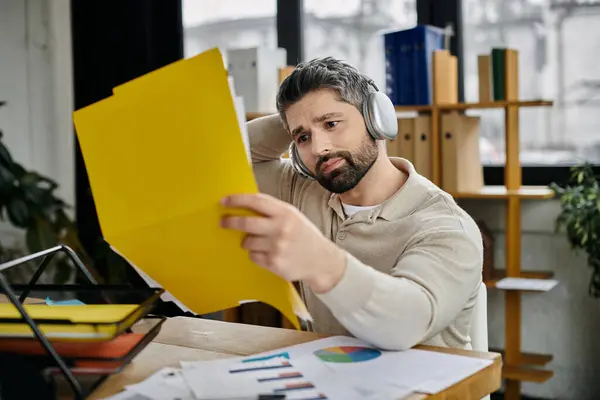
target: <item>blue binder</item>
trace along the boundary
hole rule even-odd
[[[413,80],[414,80],[412,56],[412,32],[408,30],[389,32],[384,35],[385,58],[386,70],[386,79],[387,93],[394,105],[413,105],[415,100]]]
[[[431,104],[433,100],[432,85],[432,69],[433,51],[443,49],[444,41],[444,29],[426,25],[418,25],[414,28],[386,33],[384,37],[387,94],[395,105],[403,106]]]
[[[415,78],[414,71],[411,61],[414,53],[412,44],[414,39],[412,30],[398,31],[396,38],[399,50],[398,57],[398,87],[399,105],[407,106],[415,104],[416,97],[413,83]]]
[[[396,55],[399,50],[396,47],[394,31],[383,35],[384,39],[385,73],[386,93],[394,105],[399,104],[396,73],[397,67]]]
[[[413,30],[413,42],[414,50],[413,54],[414,70],[415,105],[428,105],[433,103],[433,51],[444,49],[444,29],[439,28],[427,25],[417,25]]]

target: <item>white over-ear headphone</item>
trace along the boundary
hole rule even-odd
[[[373,80],[365,77],[368,82],[376,91],[370,93],[367,99],[362,106],[362,113],[368,133],[376,140],[383,140],[387,139],[392,140],[398,135],[398,126],[396,112],[393,104],[387,95],[379,91]],[[290,145],[288,154],[292,165],[297,172],[306,179],[315,180],[314,176],[302,161],[299,155],[297,145],[292,141]]]

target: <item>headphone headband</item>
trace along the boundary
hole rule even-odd
[[[367,81],[368,84],[372,86],[375,90],[375,91],[379,92],[379,89],[375,83],[373,79],[366,77],[368,76],[363,75],[363,76]]]

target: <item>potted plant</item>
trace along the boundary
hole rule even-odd
[[[0,243],[0,263],[2,263],[61,244],[70,247],[80,258],[98,283],[130,284],[127,271],[131,269],[126,260],[113,251],[105,241],[99,240],[92,249],[93,258],[88,255],[80,241],[76,225],[67,212],[70,206],[56,195],[57,183],[48,177],[27,169],[14,159],[2,141],[2,131],[0,131],[0,220],[9,221],[12,225],[25,231],[25,248],[10,246]],[[57,254],[52,260],[45,273],[38,281],[42,283],[65,283],[73,279],[75,270],[66,257]],[[12,283],[24,283],[30,279],[37,264],[3,271]],[[104,272],[102,275],[97,271],[101,266]],[[0,108],[7,103],[0,101]]]
[[[0,262],[4,262],[32,253],[47,249],[60,244],[68,246],[75,251],[85,264],[90,272],[100,282],[104,281],[97,272],[92,259],[88,256],[79,240],[78,233],[75,225],[66,212],[69,207],[63,200],[56,196],[57,183],[51,179],[34,171],[28,170],[14,160],[9,151],[2,142],[2,134],[0,130],[0,220],[8,220],[12,225],[25,231],[25,239],[26,249],[12,248],[0,244]],[[51,278],[51,283],[64,283],[74,277],[74,267],[70,265],[65,257],[53,257],[53,263],[47,269]],[[32,265],[28,272],[21,268],[16,268],[4,272],[13,283],[30,279]],[[6,102],[0,101],[0,107],[4,106]],[[103,257],[110,258],[106,255],[104,250]]]
[[[584,164],[573,168],[570,178],[565,185],[551,184],[551,188],[560,202],[561,210],[556,220],[557,231],[564,229],[571,247],[576,251],[583,250],[587,255],[587,265],[593,270],[589,285],[589,294],[595,298],[600,297],[600,185],[590,164]]]

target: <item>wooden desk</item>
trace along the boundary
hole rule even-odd
[[[124,386],[141,381],[162,368],[168,366],[179,367],[179,361],[207,360],[255,354],[326,337],[323,335],[286,329],[264,327],[182,317],[176,317],[165,322],[160,333],[123,372],[111,377],[93,393],[90,399],[100,399],[120,392]],[[493,360],[493,364],[455,385],[435,395],[415,395],[410,399],[444,399],[477,400],[499,389],[501,385],[501,356],[496,353],[482,353],[452,349],[424,346],[418,346],[423,349],[470,356]]]

